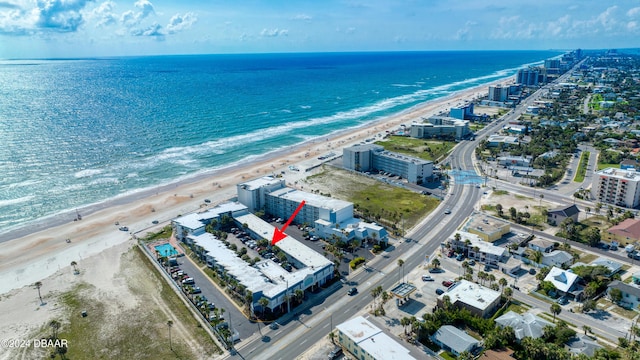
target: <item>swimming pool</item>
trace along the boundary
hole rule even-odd
[[[159,256],[175,256],[179,254],[175,248],[169,243],[165,243],[165,244],[154,246],[155,250],[161,255]]]

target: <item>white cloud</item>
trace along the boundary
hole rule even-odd
[[[634,17],[638,15],[640,15],[640,7],[634,7],[636,8],[632,8],[627,11],[626,14],[629,17]]]
[[[312,17],[306,14],[297,14],[291,19],[296,20],[302,20],[307,21],[312,20]]]
[[[155,23],[144,29],[135,29],[131,30],[131,34],[135,36],[144,36],[160,38],[164,38],[165,34],[161,25]]]
[[[97,27],[105,26],[117,23],[118,17],[114,11],[116,4],[112,1],[106,1],[100,5],[91,12],[91,16],[96,19],[97,19],[96,24]]]
[[[197,21],[197,17],[193,13],[189,12],[183,15],[177,14],[173,15],[169,21],[169,23],[166,28],[169,34],[172,34],[189,28]]]
[[[153,4],[147,0],[139,0],[133,5],[140,11],[136,11],[130,10],[125,12],[120,16],[120,20],[125,26],[132,27],[136,26],[140,24],[142,20],[155,13],[155,10]]]
[[[288,30],[286,29],[280,29],[276,28],[272,29],[266,29],[266,28],[261,31],[260,35],[263,37],[270,37],[287,36],[288,34]]]
[[[454,37],[454,39],[459,40],[469,40],[473,37],[470,35],[472,27],[476,26],[477,24],[476,22],[472,21],[467,21],[464,26],[457,31]]]

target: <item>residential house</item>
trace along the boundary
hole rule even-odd
[[[565,268],[569,266],[573,263],[573,256],[569,253],[565,251],[559,250],[555,250],[548,253],[543,253],[542,264],[546,266],[553,266],[558,267]]]
[[[535,251],[539,251],[543,253],[548,253],[555,249],[555,245],[553,241],[552,241],[540,238],[537,238],[530,241],[529,242],[527,246],[531,249]]]
[[[554,266],[543,280],[546,281],[551,282],[559,294],[565,296],[576,299],[577,301],[581,301],[583,289],[579,284],[579,276],[569,271]]]
[[[442,349],[450,352],[457,356],[466,351],[473,354],[478,353],[481,349],[481,343],[477,340],[469,335],[464,331],[450,325],[444,325],[438,329],[431,337],[432,342],[441,347]]]
[[[511,327],[514,331],[516,339],[520,342],[524,337],[539,338],[544,334],[544,328],[547,326],[553,326],[553,324],[531,313],[519,314],[513,311],[510,311],[495,319],[495,322],[501,327]]]
[[[572,354],[577,355],[583,354],[589,357],[593,357],[597,349],[604,348],[596,342],[596,340],[584,334],[578,334],[571,339],[565,344],[565,348],[569,350]]]
[[[561,224],[565,219],[569,218],[573,219],[574,223],[578,221],[578,216],[580,211],[577,206],[575,204],[571,205],[554,209],[548,211],[547,222],[550,224],[555,226]]]
[[[607,276],[612,276],[622,270],[623,264],[619,262],[607,259],[601,257],[590,263],[590,266],[603,266],[607,268],[608,272]]]
[[[636,286],[632,285],[616,280],[609,283],[607,291],[609,295],[612,289],[616,289],[620,290],[622,294],[622,298],[620,302],[621,306],[632,309],[636,309],[640,303],[640,288]]]
[[[621,245],[633,243],[640,241],[640,219],[635,219],[629,218],[610,228],[604,232],[604,238],[610,241],[616,241]]]
[[[514,360],[513,356],[514,352],[513,350],[506,348],[508,349],[492,350],[485,350],[480,358],[480,360]]]

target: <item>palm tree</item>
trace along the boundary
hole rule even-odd
[[[437,268],[441,265],[440,261],[436,258],[434,258],[431,263],[434,268]]]
[[[171,329],[173,325],[173,321],[169,320],[168,322],[167,320],[167,324],[169,331],[169,335],[170,349],[173,350],[172,347],[171,330]]]
[[[499,282],[499,284],[503,289],[508,284],[506,279],[504,278],[500,278],[498,282]]]
[[[335,336],[336,336],[334,332],[332,330],[328,335],[332,343],[333,344],[335,345]]]
[[[57,331],[58,331],[60,327],[60,323],[56,320],[54,319],[49,322],[49,325],[52,329],[53,335],[52,333],[52,337],[55,341],[57,338]]]
[[[304,291],[300,289],[296,289],[294,292],[294,295],[296,299],[299,303],[301,303],[304,296]]]
[[[559,304],[555,303],[551,305],[550,310],[553,314],[553,321],[555,324],[555,319],[556,315],[560,314],[562,310],[561,306]]]
[[[404,261],[403,259],[398,259],[397,263],[400,268],[401,266],[402,274],[402,282],[404,282],[404,270],[403,266],[405,262]]]
[[[586,325],[585,324],[582,328],[583,330],[585,335],[587,335],[590,331],[591,333],[591,327],[590,327]]]
[[[74,271],[74,274],[79,274],[79,272],[77,268],[77,262],[75,261],[73,261],[69,264],[73,267]]]
[[[407,332],[407,326],[411,324],[411,320],[407,317],[403,317],[400,321],[400,324],[403,326],[404,330],[405,336],[408,335]]]
[[[262,315],[264,319],[264,317],[265,311],[268,304],[269,304],[269,300],[267,298],[263,297],[258,300],[258,304],[262,307]]]
[[[41,294],[40,290],[42,286],[42,282],[40,281],[36,281],[33,286],[37,289],[39,298],[40,300],[40,304],[43,305],[44,305],[44,303]]]

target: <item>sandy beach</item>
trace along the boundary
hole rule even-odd
[[[82,221],[73,221],[58,219],[30,229],[22,229],[20,237],[2,243],[3,251],[0,256],[0,312],[7,315],[3,317],[4,330],[0,330],[0,335],[18,336],[42,325],[55,311],[41,312],[36,316],[23,316],[23,311],[31,311],[38,299],[35,290],[29,286],[38,280],[43,282],[43,292],[47,292],[50,284],[55,282],[57,291],[63,291],[72,284],[51,280],[59,277],[60,271],[69,272],[71,261],[76,261],[85,273],[104,274],[114,273],[108,266],[118,262],[120,255],[130,247],[132,235],[139,236],[167,225],[176,216],[213,206],[235,196],[237,183],[268,174],[284,172],[287,183],[293,183],[298,179],[313,173],[289,171],[288,165],[317,161],[318,155],[330,152],[341,154],[342,148],[397,128],[402,124],[409,124],[418,117],[438,114],[467,101],[486,95],[487,84],[426,103],[401,113],[362,127],[341,132],[331,136],[272,153],[257,160],[208,174],[202,174],[188,180],[116,199],[90,209],[82,209]],[[90,260],[96,255],[102,260],[107,255],[114,258],[114,262]],[[508,83],[512,78],[505,78],[493,83]],[[120,231],[118,226],[127,226],[129,231]],[[100,291],[110,291],[109,285]],[[205,204],[204,199],[212,200],[210,204]],[[160,223],[153,225],[154,219]]]

